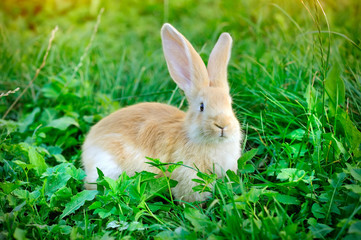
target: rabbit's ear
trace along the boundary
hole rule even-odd
[[[167,23],[163,25],[161,31],[161,35],[164,53],[170,74],[173,79],[177,84],[185,93],[187,96],[191,96],[192,91],[196,91],[206,86],[209,86],[208,74],[204,63],[199,55],[192,46],[182,34],[177,31],[174,27]]]
[[[222,33],[217,42],[210,55],[207,68],[210,82],[210,86],[217,87],[221,87],[226,89],[229,91],[227,76],[227,68],[231,53],[232,41],[231,36],[227,33]]]

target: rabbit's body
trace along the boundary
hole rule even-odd
[[[159,170],[146,163],[146,157],[156,158],[167,163],[175,163],[181,161],[192,168],[181,166],[172,173],[172,178],[179,183],[171,190],[176,199],[182,199],[187,201],[204,200],[207,194],[194,193],[192,188],[197,184],[191,180],[197,178],[195,167],[204,172],[214,172],[220,177],[229,169],[235,171],[237,167],[237,161],[241,154],[240,146],[243,139],[239,123],[233,112],[226,75],[226,70],[230,52],[231,37],[223,33],[212,53],[208,65],[208,72],[199,56],[183,36],[167,23],[162,29],[163,48],[171,75],[178,85],[186,94],[189,104],[188,112],[184,112],[172,106],[159,103],[142,103],[121,109],[111,114],[92,127],[83,145],[82,161],[87,174],[85,187],[90,188],[96,188],[95,182],[98,176],[96,168],[101,169],[105,176],[117,179],[124,170],[129,175],[145,170],[159,174]],[[215,61],[219,58],[219,62]]]
[[[184,165],[196,167],[203,172],[213,171],[213,166],[218,176],[222,176],[226,170],[230,169],[234,171],[237,169],[237,160],[240,155],[239,146],[239,140],[235,139],[221,143],[217,142],[193,142],[190,138],[189,129],[185,121],[186,113],[174,107],[159,103],[141,103],[117,111],[103,119],[91,129],[83,146],[83,159],[88,162],[84,165],[87,175],[86,182],[93,183],[97,180],[97,168],[101,169],[105,175],[117,179],[122,171],[126,171],[129,176],[144,170],[160,174],[159,170],[145,162],[149,162],[145,157],[159,158],[162,162],[171,163],[182,161]],[[196,171],[185,167],[180,167],[173,172],[172,178],[179,182],[174,191],[175,198],[187,200],[199,200],[203,199],[197,194],[192,194],[192,187],[196,185],[191,179],[197,178]],[[88,189],[96,188],[96,184],[86,184]]]

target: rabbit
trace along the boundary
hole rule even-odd
[[[218,176],[223,176],[227,170],[237,171],[237,161],[241,155],[241,146],[244,136],[239,123],[232,109],[232,105],[227,78],[227,67],[231,53],[232,37],[227,33],[222,33],[210,55],[207,68],[199,55],[185,37],[167,22],[161,29],[161,36],[164,55],[171,77],[184,93],[189,104],[188,110],[184,112],[175,107],[165,104],[152,102],[140,103],[120,109],[106,117],[93,126],[88,134],[82,147],[82,162],[86,173],[85,184],[85,189],[96,189],[96,180],[98,176],[96,168],[101,169],[105,176],[117,179],[124,170],[130,176],[141,171],[147,171],[160,174],[159,170],[145,162],[149,162],[146,157],[156,158],[166,163],[175,163],[179,161],[192,168],[181,166],[172,173],[172,178],[179,183],[171,190],[175,199],[189,202],[206,200],[211,194],[195,192],[191,189],[198,184],[191,180],[198,178],[196,168],[203,172],[215,171]]]

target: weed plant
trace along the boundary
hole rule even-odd
[[[0,5],[0,91],[0,181],[0,239],[245,239],[361,239],[361,113],[360,25],[361,7],[358,0],[336,1],[327,0],[289,1],[284,0],[200,1],[182,0],[176,1],[126,0],[122,1],[98,0],[64,1],[39,0],[23,1],[1,0]],[[153,173],[141,172],[132,177],[124,173],[115,181],[99,173],[98,190],[84,190],[83,181],[85,174],[80,165],[81,145],[91,126],[110,113],[122,107],[145,101],[165,102],[186,110],[184,96],[170,79],[162,53],[159,31],[164,22],[170,22],[192,42],[205,62],[220,33],[226,31],[232,35],[234,42],[229,69],[229,77],[235,110],[246,134],[243,156],[238,160],[238,172],[228,171],[224,178],[218,178],[214,174],[198,172],[198,185],[193,191],[212,191],[212,197],[204,203],[191,203],[173,200],[170,189],[177,183],[169,177],[176,167],[184,167],[181,162],[165,166],[160,159],[148,159],[150,165],[162,171],[163,176],[157,178]]]

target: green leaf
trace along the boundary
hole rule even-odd
[[[328,180],[332,187],[335,188],[339,188],[342,184],[343,180],[346,178],[346,174],[342,172],[343,173],[338,173],[333,175],[331,179]]]
[[[56,167],[48,168],[46,172],[41,176],[47,180],[45,181],[44,182],[45,186],[44,191],[45,189],[45,195],[47,195],[49,200],[55,192],[64,187],[65,187],[71,177],[73,177],[72,174],[77,173],[76,169],[73,164],[67,163],[63,163],[61,164],[54,166]]]
[[[101,207],[102,206],[101,202],[97,201],[93,202],[88,208],[90,210],[97,209]]]
[[[10,193],[21,186],[22,184],[21,182],[17,181],[13,183],[9,182],[5,182],[7,181],[4,182],[0,182],[0,188],[2,189],[3,193],[8,194]]]
[[[361,236],[361,221],[357,221],[353,223],[350,227],[348,231],[348,233],[353,234],[357,234],[355,235]]]
[[[198,179],[192,179],[192,181],[200,184],[205,184],[206,182],[204,180]]]
[[[361,195],[361,186],[359,185],[353,184],[349,184],[351,185],[345,185],[344,187],[349,190],[350,190],[355,193]]]
[[[73,165],[70,165],[70,167],[66,168],[66,173],[70,175],[73,179],[80,181],[82,181],[85,177],[86,175],[83,169],[79,168],[77,168]]]
[[[314,203],[312,206],[311,210],[314,216],[319,219],[320,218],[325,218],[326,211],[317,203]]]
[[[345,86],[343,81],[341,77],[341,71],[340,66],[336,63],[330,70],[325,80],[325,89],[328,95],[329,99],[329,104],[330,112],[333,116],[337,113],[337,109],[339,105],[344,105],[345,99]]]
[[[29,170],[34,168],[35,166],[31,164],[28,164],[22,161],[18,160],[14,160],[13,163],[17,164],[19,166],[24,170],[27,169]]]
[[[349,171],[352,176],[353,177],[358,181],[360,181],[361,183],[361,169],[353,168],[350,164],[346,163],[348,171]]]
[[[172,173],[173,171],[181,166],[182,166],[183,162],[181,161],[178,162],[170,165],[169,166],[167,170],[169,173]]]
[[[114,228],[112,229],[117,228],[121,226],[118,221],[114,220],[114,221],[108,223],[106,227],[106,229],[112,228]]]
[[[44,172],[46,171],[47,167],[44,157],[36,150],[36,148],[26,143],[20,143],[21,148],[26,152],[28,153],[29,161],[34,167],[36,171],[38,176],[39,176]]]
[[[206,227],[207,226],[211,224],[211,222],[206,215],[202,214],[198,209],[192,208],[186,208],[184,211],[184,215],[186,219],[190,221],[193,226],[195,231],[203,231]]]
[[[133,231],[141,231],[145,230],[145,228],[143,224],[139,222],[135,221],[134,221],[130,223],[128,230],[132,232]]]
[[[32,111],[33,112],[28,115],[27,116],[19,125],[19,130],[21,133],[25,132],[28,127],[29,126],[33,123],[36,115],[40,112],[40,108],[38,107],[37,107]]]
[[[312,226],[315,226],[317,224],[317,220],[315,218],[311,217],[307,220],[307,223]]]
[[[29,191],[21,189],[17,189],[13,191],[14,192],[12,193],[20,199],[26,200],[31,203],[32,203],[37,199],[40,197],[40,192],[37,190],[34,191],[30,193]]]
[[[147,203],[147,204],[149,208],[153,213],[158,211],[161,210],[167,212],[171,210],[172,206],[168,204],[165,204],[161,202],[156,202],[154,203]],[[142,212],[138,212],[141,214],[142,216]],[[137,217],[136,218],[137,220]]]
[[[22,189],[17,189],[13,191],[13,194],[19,198],[19,199],[23,199],[25,200],[29,199],[30,193],[29,191]]]
[[[128,193],[132,200],[135,201],[140,201],[142,197],[142,194],[140,192],[140,187],[141,179],[140,175],[137,175],[135,179],[132,179],[132,180],[127,189],[128,189]],[[104,179],[106,178],[105,176]]]
[[[244,168],[244,172],[247,173],[252,173],[256,170],[254,166],[251,164],[246,164]]]
[[[194,187],[192,187],[192,190],[195,192],[211,192],[212,190],[211,191],[210,187],[203,185],[198,185]]]
[[[293,204],[297,205],[300,204],[300,201],[295,197],[287,195],[279,194],[278,193],[275,197],[276,200],[281,203],[286,204]]]
[[[105,218],[109,217],[110,215],[114,214],[115,210],[116,210],[114,206],[113,208],[109,209],[107,209],[99,208],[94,211],[94,214],[98,214],[100,218],[104,219]]]
[[[357,128],[350,118],[346,112],[343,112],[336,117],[341,124],[343,128],[346,135],[346,137],[348,141],[351,146],[351,149],[354,154],[355,157],[357,158],[361,157],[361,133]]]
[[[62,187],[53,194],[50,200],[51,207],[58,206],[57,203],[58,205],[60,201],[65,202],[67,203],[73,195],[72,190],[68,187]]]
[[[281,170],[286,168],[290,165],[289,164],[287,161],[283,160],[280,160],[272,164],[267,167],[267,176],[273,176],[278,175],[281,171]]]
[[[84,116],[83,117],[84,121],[88,123],[93,124],[94,120],[94,115],[86,115]]]
[[[78,209],[85,204],[85,201],[89,201],[93,200],[98,192],[99,191],[93,190],[85,190],[79,193],[70,199],[72,200],[67,204],[66,205],[64,210],[61,216],[59,217],[63,218],[68,215],[73,213]]]
[[[320,94],[317,91],[312,85],[313,84],[309,84],[307,87],[305,94],[305,97],[307,101],[308,110],[311,112],[313,112],[320,113],[322,108],[322,104],[319,97]]]
[[[197,171],[197,176],[201,179],[203,179],[206,183],[210,183],[216,180],[217,176],[214,174],[207,174],[199,171],[198,173]]]
[[[291,144],[287,143],[283,143],[282,146],[284,146],[286,150],[290,155],[290,157],[297,156],[303,157],[308,150],[305,144],[299,143]]]
[[[60,225],[56,224],[58,225],[53,224],[55,225],[50,226],[54,228],[51,229],[51,233],[59,233],[64,236],[65,235],[69,235],[71,233],[72,229],[72,227],[70,226],[64,225]]]
[[[277,179],[281,179],[279,180],[284,181],[288,180],[290,182],[295,182],[299,179],[305,175],[305,171],[303,170],[299,170],[295,168],[284,168],[286,169],[281,169],[281,172],[277,175]]]
[[[7,135],[9,135],[11,133],[16,131],[18,127],[19,124],[16,122],[10,120],[6,120],[0,119],[0,129],[3,129],[5,127],[7,131]]]
[[[20,229],[21,228],[16,228],[14,232],[13,237],[18,240],[25,240],[29,238],[26,238],[26,230]]]
[[[117,185],[116,181],[110,178],[105,176],[104,179],[108,184],[110,188],[113,192],[116,192],[117,190]]]
[[[162,173],[166,172],[165,164],[160,161],[159,159],[155,159],[148,157],[145,158],[149,160],[152,162],[146,162],[146,163],[151,165],[161,170],[161,172],[164,172]]]
[[[297,140],[301,141],[303,138],[305,134],[305,130],[300,128],[298,129],[297,129],[291,132],[286,135],[286,138],[293,140]]]
[[[157,194],[160,194],[165,193],[168,188],[168,179],[164,177],[160,177],[162,178],[155,178],[151,181],[148,182],[148,186],[145,190],[144,196],[146,196],[145,200],[149,200],[152,198],[157,196]],[[170,187],[174,187],[176,185],[175,181],[169,180],[170,186]]]
[[[240,184],[240,177],[233,171],[229,170],[228,169],[226,173],[230,180],[236,183]]]
[[[77,121],[74,118],[67,116],[51,121],[47,126],[48,127],[50,127],[58,129],[62,131],[66,130],[69,126],[73,125],[77,127],[79,127],[79,125]]]
[[[345,154],[346,152],[346,151],[342,143],[343,142],[338,141],[335,137],[336,136],[332,135],[332,139],[336,146],[335,147],[340,153]]]
[[[63,87],[64,87],[62,83],[58,80],[58,82],[56,79],[52,79],[50,83],[45,84],[42,88],[41,91],[45,98],[54,99],[55,99],[59,96],[61,92]]]
[[[254,188],[254,187],[248,192],[247,192],[246,196],[246,200],[252,202],[252,203],[256,203],[259,199],[263,192],[263,189]]]
[[[333,227],[332,229],[330,226],[323,224],[318,223],[313,226],[310,226],[309,228],[314,236],[314,237],[319,238],[323,238],[329,233],[333,231]]]
[[[182,226],[178,227],[173,231],[169,230],[166,230],[159,232],[154,238],[154,240],[168,240],[187,239],[197,239],[197,234],[195,231],[191,232],[187,229],[184,227],[180,227]]]
[[[246,152],[242,155],[238,161],[238,169],[242,169],[247,162],[253,159],[256,154],[257,154],[258,150],[258,148],[254,148],[256,149],[252,149]]]
[[[19,204],[16,206],[15,207],[11,212],[14,213],[14,212],[18,212],[28,203],[26,201],[22,202],[21,204]]]
[[[47,180],[45,184],[45,195],[49,196],[48,197],[49,200],[53,194],[58,190],[63,187],[65,187],[68,181],[71,177],[70,175],[66,174],[63,172],[59,172],[48,177]]]

